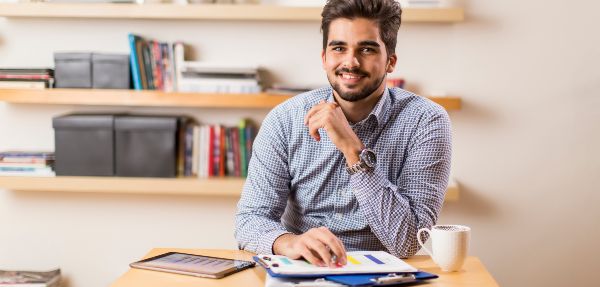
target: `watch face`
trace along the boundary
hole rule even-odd
[[[363,161],[367,166],[371,168],[374,167],[377,161],[375,153],[371,150],[369,149],[365,149],[361,152],[360,156]]]

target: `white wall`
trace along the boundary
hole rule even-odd
[[[597,264],[600,253],[594,245],[600,238],[597,220],[600,216],[599,204],[600,138],[599,128],[600,78],[597,67],[600,59],[600,40],[597,32],[599,3],[592,1],[512,1],[467,1],[467,21],[456,25],[408,24],[401,28],[398,47],[399,61],[397,75],[406,76],[409,86],[423,92],[441,91],[464,98],[464,109],[451,113],[454,133],[453,172],[462,189],[460,202],[445,205],[440,222],[466,224],[473,228],[472,255],[479,256],[502,286],[588,286],[597,280],[588,274]],[[106,286],[126,270],[128,264],[143,255],[152,247],[236,248],[232,233],[236,199],[171,196],[113,195],[0,191],[0,269],[22,268],[39,269],[60,266],[70,286]],[[326,83],[319,56],[321,40],[318,22],[137,21],[0,19],[0,66],[52,66],[52,51],[79,50],[127,53],[126,33],[134,32],[166,41],[184,40],[197,50],[197,59],[239,63],[258,63],[269,69],[277,80],[288,83],[311,84]],[[54,107],[0,104],[0,150],[16,148],[53,149],[51,117],[68,111],[93,109],[71,106]],[[260,120],[266,111],[235,111],[203,109],[136,109],[130,110],[192,113],[205,122],[235,122],[239,117],[248,116]],[[581,275],[577,282],[571,278]]]

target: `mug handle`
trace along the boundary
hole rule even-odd
[[[417,233],[417,238],[418,242],[423,249],[432,257],[434,257],[433,256],[432,252],[428,249],[422,241],[421,238],[421,234],[422,232],[426,232],[430,235],[431,233],[429,229],[425,228],[421,228]]]

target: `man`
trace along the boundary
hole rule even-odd
[[[322,13],[323,48],[322,62],[331,86],[301,94],[276,107],[267,115],[255,140],[246,183],[238,206],[235,234],[241,248],[258,253],[279,254],[294,258],[303,258],[316,265],[333,267],[346,264],[346,250],[385,250],[398,257],[408,257],[417,251],[416,234],[419,228],[429,227],[435,224],[443,202],[450,169],[451,140],[449,119],[444,109],[428,100],[403,90],[386,88],[386,74],[393,71],[397,60],[395,49],[401,14],[400,5],[392,0],[329,0]]]

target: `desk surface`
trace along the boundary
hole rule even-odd
[[[264,286],[266,272],[261,267],[256,267],[233,274],[221,279],[210,279],[160,272],[136,269],[131,269],[115,281],[111,286],[114,287],[134,287],[141,286],[148,287],[159,286],[161,287],[168,286],[172,287],[203,286],[209,287],[214,286],[243,286],[260,287]],[[404,260],[408,263],[421,270],[439,275],[438,279],[431,280],[428,284],[418,285],[421,286],[477,286],[479,287],[498,286],[495,281],[477,257],[468,257],[462,270],[458,272],[444,272],[432,262],[430,258],[426,256],[416,256]],[[144,258],[146,258],[171,251],[188,253],[244,260],[251,260],[253,254],[249,252],[234,250],[173,249],[175,248],[157,248],[150,251]]]

